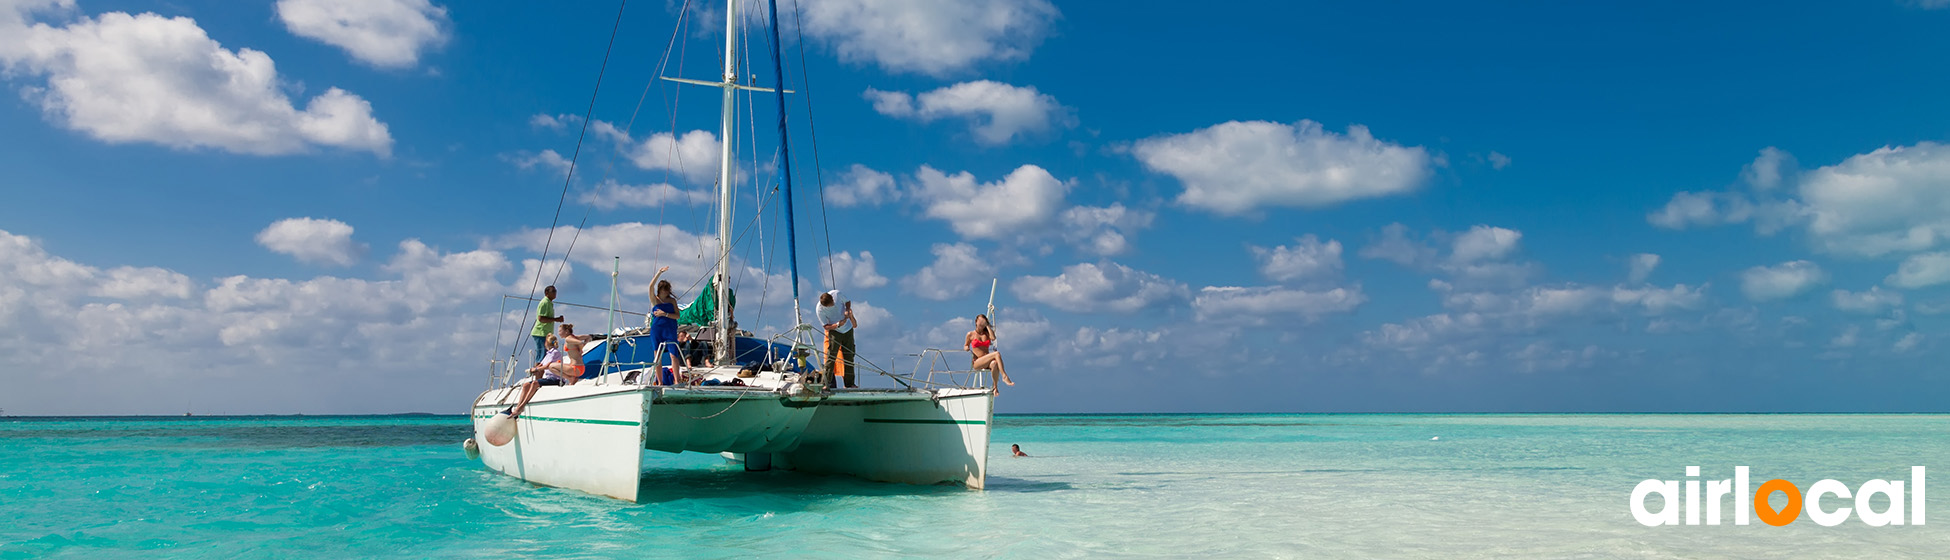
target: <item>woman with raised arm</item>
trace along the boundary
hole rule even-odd
[[[674,369],[681,361],[677,354],[682,351],[678,338],[678,330],[679,312],[671,285],[667,280],[660,280],[661,275],[669,270],[667,265],[658,269],[651,282],[651,289],[649,293],[651,306],[650,317],[650,331],[653,355],[668,357]],[[660,370],[652,372],[652,384],[656,384],[662,377]],[[653,370],[665,362],[661,359],[653,358]]]
[[[992,348],[995,340],[994,332],[986,315],[978,314],[975,320],[975,330],[969,332],[965,338],[964,349],[970,351],[973,357],[972,366],[975,370],[987,369],[992,372],[992,390],[999,392],[999,384],[1015,385],[1006,373],[999,353]]]

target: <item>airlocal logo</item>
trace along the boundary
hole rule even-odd
[[[1868,526],[1905,525],[1905,510],[1911,525],[1925,525],[1925,466],[1912,466],[1907,509],[1904,482],[1877,479],[1864,482],[1852,491],[1842,482],[1831,479],[1820,480],[1807,488],[1805,506],[1803,491],[1787,480],[1775,479],[1764,482],[1756,489],[1750,489],[1749,467],[1736,466],[1733,479],[1705,481],[1705,525],[1721,525],[1723,499],[1731,494],[1733,506],[1733,525],[1749,525],[1750,505],[1757,505],[1752,515],[1771,526],[1785,526],[1796,521],[1805,510],[1809,518],[1820,526],[1837,526],[1853,514]],[[1644,526],[1681,525],[1680,481],[1648,479],[1638,484],[1631,494],[1630,506],[1633,517]],[[1702,520],[1700,466],[1687,466],[1685,475],[1696,479],[1684,481],[1684,525],[1700,525]],[[1823,508],[1821,501],[1828,494],[1844,500],[1854,497],[1854,507]],[[1646,500],[1651,493],[1661,495],[1664,502],[1661,512],[1647,511]],[[1786,495],[1786,505],[1777,510],[1770,506],[1769,497],[1776,492]],[[1873,510],[1871,497],[1879,494],[1886,497],[1888,506],[1881,511]]]

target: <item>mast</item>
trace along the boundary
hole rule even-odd
[[[720,251],[716,273],[716,321],[719,328],[715,344],[716,364],[728,363],[734,355],[729,303],[728,271],[731,222],[733,154],[737,84],[736,61],[736,0],[727,0],[724,57],[721,148],[721,170],[719,180],[719,227]]]
[[[780,166],[782,179],[785,222],[787,227],[788,254],[793,294],[795,326],[804,324],[799,287],[799,274],[796,257],[796,233],[794,225],[794,209],[792,201],[792,178],[791,174],[787,117],[785,100],[786,88],[780,53],[781,47],[777,1],[769,0],[772,39],[771,44],[772,57],[778,82],[776,96],[778,103],[780,146]]]

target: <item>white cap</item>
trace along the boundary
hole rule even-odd
[[[825,293],[831,295],[835,305],[841,305],[847,301],[844,297],[839,289],[834,289]]]

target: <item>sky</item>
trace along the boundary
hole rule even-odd
[[[961,338],[994,291],[1000,350],[1013,378],[996,412],[1383,412],[1950,411],[1950,180],[1950,2],[1935,0],[1733,3],[1265,2],[1227,10],[1148,2],[785,0],[780,1],[801,301],[835,285],[854,300],[863,359],[906,374],[927,347],[962,368]],[[656,78],[719,79],[725,4],[706,2],[562,3],[280,0],[276,2],[0,0],[0,270],[0,411],[12,415],[462,413],[520,334],[537,284],[559,284],[564,302],[609,306],[613,270],[621,309],[644,312],[650,274],[663,265],[686,302],[699,291],[716,247],[714,192],[721,145],[719,91]],[[779,173],[778,99],[763,93],[738,97],[734,265],[742,326],[770,334],[795,324]],[[763,3],[745,2],[739,73],[756,86],[776,87]],[[566,314],[586,332],[609,326],[607,312],[576,308]]]

